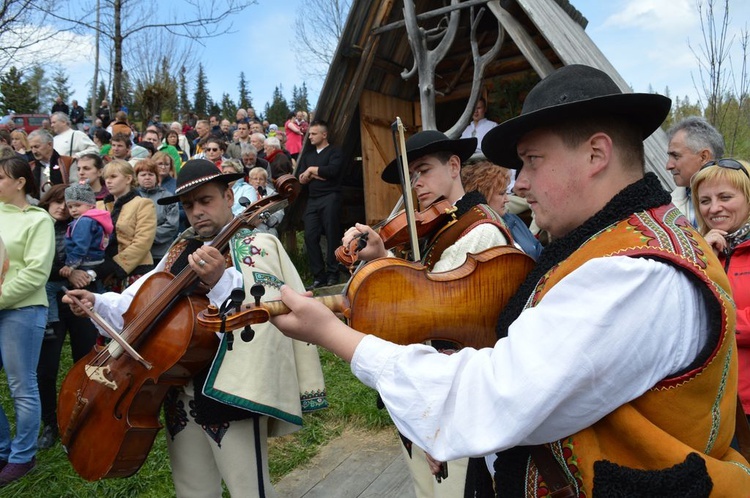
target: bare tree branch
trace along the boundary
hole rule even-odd
[[[297,12],[293,26],[295,34],[289,41],[290,49],[294,51],[297,62],[303,76],[322,80],[326,76],[337,46],[342,35],[348,13],[350,8],[351,0],[309,0],[301,4]]]

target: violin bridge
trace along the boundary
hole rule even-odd
[[[89,365],[85,365],[85,371],[88,378],[109,388],[113,390],[117,390],[117,384],[113,381],[107,378],[107,376],[110,372],[110,366],[100,367]]]

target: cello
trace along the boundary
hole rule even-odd
[[[93,350],[73,366],[62,383],[58,404],[58,422],[62,444],[75,471],[86,480],[129,476],[138,471],[148,455],[160,427],[159,410],[168,391],[172,386],[183,386],[213,359],[218,343],[217,335],[195,323],[195,316],[208,306],[208,298],[192,293],[199,283],[197,276],[187,265],[178,275],[165,272],[154,273],[142,284],[124,315],[124,326],[120,336],[137,354],[131,353],[115,342],[106,347]],[[283,208],[296,197],[300,188],[298,180],[289,174],[276,180],[277,194],[259,200],[249,206],[220,231],[210,244],[221,252],[226,253],[233,234],[241,228],[249,225],[263,213]]]

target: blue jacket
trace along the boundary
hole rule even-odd
[[[104,259],[104,250],[107,246],[108,238],[113,230],[110,214],[106,211],[95,209],[91,209],[69,223],[65,238],[66,260],[66,266],[73,268],[101,263]]]

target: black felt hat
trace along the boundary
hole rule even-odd
[[[620,116],[639,128],[644,139],[651,135],[663,122],[670,110],[671,102],[669,98],[657,94],[623,93],[614,81],[604,72],[598,69],[583,65],[569,65],[558,69],[539,82],[529,93],[519,116],[508,120],[491,129],[484,137],[481,148],[486,157],[495,164],[519,170],[522,165],[517,153],[517,142],[526,133],[566,117],[587,116]]]
[[[460,158],[462,163],[467,159],[475,152],[477,145],[477,138],[472,138],[451,140],[443,133],[436,130],[426,130],[415,134],[406,140],[406,144],[407,158],[410,164],[414,160],[426,155],[438,152],[451,152]],[[395,158],[382,172],[381,177],[386,183],[396,184],[400,184],[400,177],[398,171],[398,163]]]
[[[161,205],[171,204],[179,201],[179,197],[211,181],[219,181],[227,184],[243,177],[244,173],[224,174],[213,162],[203,159],[194,159],[188,161],[182,165],[176,179],[176,184],[175,195],[168,197],[164,197],[156,201]]]

